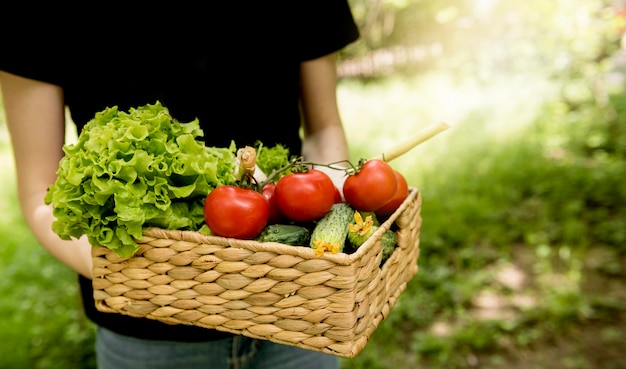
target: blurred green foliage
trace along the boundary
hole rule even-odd
[[[4,175],[1,182],[3,191],[0,203],[3,219],[0,223],[0,233],[2,240],[0,251],[0,329],[0,368],[31,369],[74,369],[95,367],[93,352],[93,328],[83,315],[78,294],[77,276],[60,263],[39,246],[24,222],[18,209],[14,184],[10,183],[14,176]]]
[[[471,6],[471,2],[430,2],[430,7],[420,7],[418,2],[406,2],[397,13],[397,32],[408,32],[400,18],[420,19],[418,13],[430,12],[432,22],[412,23],[424,39],[387,37],[388,44],[375,46],[393,48],[396,41],[441,43],[439,56],[407,72],[424,78],[433,73],[449,73],[461,84],[468,79],[478,81],[475,93],[490,101],[489,87],[516,74],[531,81],[538,78],[548,81],[558,90],[554,96],[539,88],[534,94],[545,98],[534,118],[520,130],[514,129],[516,115],[497,116],[493,111],[506,110],[506,106],[494,105],[468,112],[456,125],[451,148],[423,152],[419,160],[435,160],[436,166],[404,162],[398,164],[415,171],[410,179],[421,187],[424,200],[419,274],[410,284],[388,319],[381,325],[360,357],[344,363],[344,368],[378,368],[401,367],[460,368],[477,366],[468,359],[482,355],[481,367],[510,368],[510,358],[532,345],[570,332],[577,325],[601,321],[609,327],[626,308],[626,301],[619,295],[606,294],[604,286],[590,284],[591,272],[617,279],[625,277],[623,261],[626,249],[626,164],[626,94],[624,90],[623,9],[611,7],[608,2],[479,1],[490,7]],[[520,293],[532,296],[533,306],[516,306],[511,316],[504,313],[498,318],[482,320],[476,317],[476,298],[487,290],[511,299]],[[524,268],[532,284],[520,292],[503,285],[493,277],[497,269],[507,264]],[[422,98],[430,102],[441,88],[456,89],[454,83],[443,86],[421,86],[425,95],[406,96],[417,105]],[[597,358],[607,354],[600,352],[594,358],[578,357],[584,367],[606,367]],[[504,137],[485,122],[498,116]],[[496,102],[514,106],[533,106],[532,100]],[[502,96],[529,98],[510,92],[518,85],[502,88]],[[545,367],[568,367],[571,363],[554,362]],[[604,251],[603,257],[591,262],[598,248]],[[408,74],[402,64],[394,72]],[[398,117],[388,110],[390,122]],[[365,85],[365,91],[376,87]]]

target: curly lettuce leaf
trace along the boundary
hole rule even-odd
[[[135,240],[141,237],[144,230],[150,227],[197,230],[203,226],[203,201],[207,194],[216,186],[234,183],[235,153],[234,143],[228,148],[206,147],[200,139],[204,135],[197,120],[181,124],[172,117],[167,109],[158,102],[153,105],[147,105],[124,112],[113,106],[98,113],[87,123],[74,144],[64,146],[65,155],[60,162],[55,183],[49,187],[45,200],[47,204],[52,204],[54,217],[53,231],[64,239],[76,238],[86,235],[92,245],[104,245],[123,257],[132,256],[139,248]]]
[[[281,170],[288,165],[291,161],[295,159],[295,156],[290,155],[290,152],[288,148],[280,144],[278,144],[272,147],[266,147],[260,142],[258,142],[254,145],[257,152],[256,162],[259,168],[266,174]],[[281,171],[275,179],[276,180],[282,176],[291,173],[290,169]]]

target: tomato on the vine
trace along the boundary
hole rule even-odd
[[[275,193],[276,185],[273,183],[268,183],[263,186],[262,190],[262,194],[268,202],[269,210],[268,224],[277,224],[281,222],[284,217],[280,211],[277,203]]]
[[[288,174],[280,178],[276,184],[275,195],[279,210],[286,217],[294,221],[303,222],[314,220],[320,218],[330,210],[335,200],[335,186],[329,176],[323,172],[313,169],[302,172],[296,172]]]
[[[408,196],[408,184],[405,177],[399,172],[395,171],[396,178],[397,182],[397,188],[395,193],[391,200],[386,204],[382,207],[374,211],[377,217],[385,217],[391,215],[404,201]]]
[[[269,208],[268,203],[261,193],[250,189],[229,185],[215,187],[206,197],[204,207],[204,217],[207,225],[215,235],[243,239],[251,239],[257,236],[263,230],[267,223],[269,214]]]
[[[342,203],[343,201],[343,199],[341,193],[337,187],[335,185],[334,192],[334,203]]]
[[[365,161],[358,169],[356,173],[349,175],[344,182],[343,191],[345,200],[355,209],[361,211],[374,211],[380,208],[390,201],[396,192],[397,186],[397,180],[393,168],[384,161],[375,159]]]

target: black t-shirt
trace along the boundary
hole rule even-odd
[[[146,20],[141,37],[129,29],[123,40],[115,39],[100,43],[94,39],[95,44],[88,53],[78,52],[74,46],[84,44],[89,37],[78,29],[62,30],[52,29],[29,40],[30,51],[53,40],[62,40],[67,49],[55,50],[55,54],[40,54],[4,53],[0,61],[0,69],[18,75],[59,85],[63,88],[65,102],[79,131],[97,113],[113,105],[123,110],[160,101],[177,120],[184,123],[197,118],[204,132],[205,143],[210,146],[228,146],[233,139],[238,146],[253,145],[258,139],[266,146],[284,144],[293,154],[300,153],[299,62],[316,58],[341,49],[358,38],[358,32],[346,0],[298,0],[281,3],[259,2],[237,5],[237,23],[214,21],[235,11],[235,5],[208,8],[206,25],[170,31],[181,37],[180,43],[193,45],[192,52],[180,48],[160,36],[145,31],[169,26],[166,20]],[[200,341],[226,337],[226,333],[185,325],[172,326],[152,320],[98,312],[95,308],[91,281],[81,276],[80,283],[86,315],[95,323],[122,334],[148,339],[182,341]],[[136,24],[143,21],[139,15],[133,18],[133,30],[142,28]]]

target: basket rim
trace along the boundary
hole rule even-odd
[[[297,246],[293,246],[275,242],[261,242],[254,240],[246,240],[210,235],[206,235],[195,231],[183,230],[169,230],[153,227],[147,229],[143,231],[143,237],[178,240],[224,246],[237,247],[257,252],[264,251],[301,257],[305,259],[318,259],[331,261],[340,265],[350,265],[356,260],[358,260],[372,248],[376,244],[376,240],[381,237],[383,233],[389,229],[400,214],[405,210],[418,194],[419,192],[416,187],[409,186],[409,194],[403,203],[385,220],[371,237],[353,253],[347,254],[342,252],[334,254],[326,252],[322,256],[317,256],[312,248],[305,245]],[[142,238],[137,241],[141,242]]]

